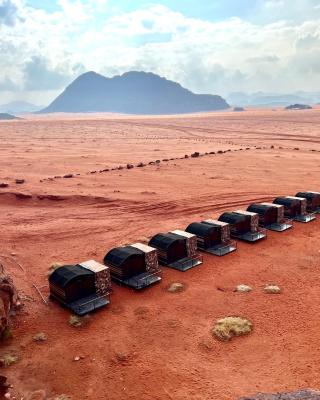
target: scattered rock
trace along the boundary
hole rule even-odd
[[[5,183],[0,183],[0,188],[5,188],[9,187],[9,184]]]
[[[251,292],[253,290],[252,287],[249,286],[244,284],[242,284],[238,285],[235,289],[235,292],[244,293]]]
[[[200,156],[200,153],[199,152],[195,152],[191,154],[192,159],[193,158],[196,158]]]
[[[15,182],[17,184],[24,184],[25,182],[25,180],[23,179],[16,179]]]
[[[270,284],[268,285],[266,285],[263,290],[264,290],[265,293],[270,294],[280,294],[282,291],[280,287],[276,285]]]
[[[172,283],[168,286],[167,291],[171,293],[176,293],[181,292],[185,290],[185,285],[183,283],[175,282],[173,283]]]
[[[127,164],[126,168],[129,169],[133,169],[134,167],[134,165],[132,164]]]
[[[74,362],[80,361],[81,357],[80,359],[80,356],[76,356],[76,358],[75,356],[73,360],[76,361]]]
[[[67,174],[62,177],[68,179],[68,178],[72,178],[75,176],[72,174]]]
[[[140,168],[145,166],[146,165],[142,162],[141,161],[138,165],[137,163],[137,167],[141,167]]]
[[[224,341],[228,341],[235,337],[246,335],[251,332],[253,328],[253,324],[249,320],[239,317],[234,316],[230,316],[217,320],[215,326],[213,327],[212,334],[219,340]]]

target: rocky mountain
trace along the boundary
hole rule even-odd
[[[133,114],[174,114],[200,112],[220,110],[229,108],[228,104],[222,97],[215,95],[209,95],[195,94],[184,88],[179,84],[151,73],[139,72],[129,72],[122,75],[111,78],[107,78],[94,72],[89,72],[80,76],[67,87],[62,94],[57,97],[49,106],[40,112],[45,113],[65,112],[74,113],[99,112],[107,112]]]

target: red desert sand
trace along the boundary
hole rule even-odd
[[[13,337],[1,345],[0,358],[7,354],[16,355],[17,362],[3,370],[13,387],[10,393],[18,399],[35,390],[45,390],[49,397],[64,393],[72,399],[117,400],[155,400],[159,399],[228,400],[263,392],[286,392],[308,387],[320,388],[319,304],[320,300],[320,247],[319,240],[320,218],[309,224],[294,223],[294,228],[283,233],[269,232],[267,240],[251,245],[240,242],[236,252],[221,258],[204,254],[204,264],[185,273],[163,268],[163,282],[140,293],[114,285],[110,306],[93,314],[79,328],[69,325],[70,312],[51,301],[46,306],[33,286],[45,286],[51,263],[75,263],[90,259],[101,261],[108,250],[115,246],[146,239],[156,233],[185,227],[192,222],[219,216],[223,211],[245,208],[252,202],[269,201],[279,195],[292,195],[301,190],[320,191],[320,108],[305,111],[251,110],[241,113],[223,112],[199,115],[163,117],[128,117],[107,115],[27,117],[20,121],[0,123],[0,182],[10,185],[0,189],[1,215],[0,255],[12,255],[26,271],[7,259],[4,263],[20,291],[26,306],[12,318]],[[252,334],[221,343],[211,335],[216,320],[231,315],[246,318],[254,324]],[[264,293],[263,288],[270,282],[280,286],[283,292],[276,296]],[[184,282],[185,290],[174,294],[166,291],[171,282]],[[249,293],[236,293],[233,288],[243,283],[255,289]],[[32,338],[41,331],[47,339],[40,343]],[[216,154],[185,158],[195,152]],[[24,183],[17,184],[15,179],[25,179]],[[134,164],[134,169],[127,169],[126,164]],[[146,167],[135,167],[142,162]]]

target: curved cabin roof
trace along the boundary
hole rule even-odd
[[[309,199],[307,200],[312,200],[316,198],[320,198],[320,193],[316,192],[300,192],[298,193],[297,193],[295,197],[299,197]]]
[[[82,278],[92,277],[94,274],[93,272],[88,270],[84,268],[79,265],[68,265],[57,268],[51,275],[50,274],[49,281],[50,283],[60,287],[64,288],[75,279]]]
[[[185,240],[185,238],[176,234],[170,233],[162,234],[164,233],[160,233],[156,235],[149,241],[149,245],[153,247],[161,249],[166,250],[174,243],[178,241]]]
[[[225,212],[219,217],[219,221],[221,221],[226,222],[231,224],[246,221],[247,219],[247,217],[245,215],[236,213],[237,212]]]
[[[214,231],[216,231],[216,227],[212,225],[206,223],[200,222],[196,222],[189,224],[188,227],[187,226],[186,231],[196,235],[199,236],[205,236],[209,235]]]
[[[129,246],[125,246],[123,247],[119,247],[115,248],[108,252],[104,258],[104,263],[109,263],[113,265],[120,266],[130,258],[134,256],[139,256],[143,255],[144,257],[144,252],[141,250],[135,247]]]
[[[273,201],[275,204],[279,204],[290,207],[290,206],[299,204],[300,203],[299,198],[291,197],[278,197]]]

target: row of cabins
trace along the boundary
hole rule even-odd
[[[320,192],[300,192],[295,196],[278,197],[271,203],[253,203],[247,209],[223,213],[217,220],[210,219],[199,222],[194,222],[187,226],[185,231],[177,230],[166,233],[160,233],[152,237],[148,244],[136,243],[128,246],[118,247],[109,251],[105,256],[102,264],[92,260],[75,265],[66,265],[55,270],[49,277],[50,294],[51,298],[55,299],[78,315],[82,315],[109,304],[109,296],[111,289],[111,281],[139,290],[151,285],[161,280],[159,264],[181,271],[186,271],[203,263],[202,257],[198,250],[218,256],[224,256],[236,250],[237,246],[235,239],[243,240],[249,242],[257,242],[267,237],[266,229],[281,232],[292,228],[292,221],[309,222],[315,219],[315,214],[320,212]]]

